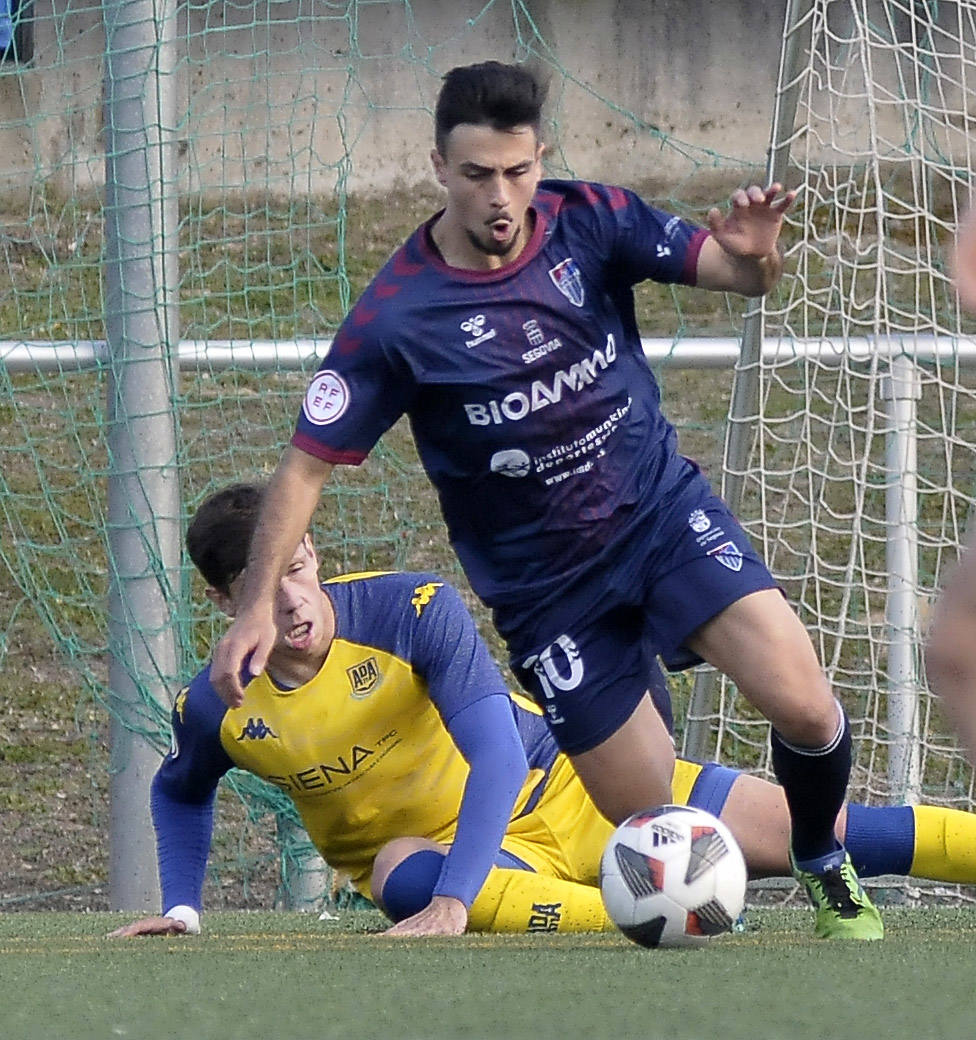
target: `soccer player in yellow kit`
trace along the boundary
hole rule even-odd
[[[319,584],[317,555],[306,534],[282,576],[275,604],[276,645],[267,670],[249,682],[243,706],[228,709],[211,685],[207,668],[177,695],[173,711],[173,745],[153,781],[151,805],[156,832],[164,914],[134,922],[113,935],[197,932],[218,779],[232,767],[247,769],[291,796],[311,839],[329,864],[346,875],[396,923],[389,931],[409,935],[458,933],[441,911],[446,901],[461,903],[469,931],[579,931],[611,928],[597,888],[600,856],[613,827],[596,809],[565,756],[559,753],[538,706],[510,692],[455,589],[435,575],[406,573],[353,574]],[[838,828],[861,874],[910,873],[949,881],[976,882],[976,819],[967,813],[928,807],[872,808],[850,805]],[[672,800],[705,808],[729,823],[753,875],[789,874],[789,816],[781,788],[714,763],[703,765],[678,759]],[[190,527],[187,542],[191,557],[209,583],[208,596],[230,616],[264,489],[247,483],[226,488],[205,501]],[[662,674],[659,698],[667,700]]]

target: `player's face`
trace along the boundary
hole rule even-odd
[[[318,574],[318,561],[307,533],[287,565],[279,584],[274,603],[274,619],[277,635],[272,655],[281,664],[289,662],[296,666],[307,662],[317,669],[328,652],[333,632],[333,619],[330,605],[320,586]],[[208,595],[223,610],[231,616],[236,614],[244,574],[234,579],[226,596],[214,590],[209,590]]]
[[[452,247],[460,251],[464,266],[475,268],[497,267],[516,258],[531,234],[528,211],[542,172],[541,160],[543,149],[532,127],[521,127],[503,132],[483,125],[459,124],[448,134],[443,155],[435,150],[431,156],[438,180],[447,190],[447,205],[438,227]]]
[[[275,654],[294,659],[321,656],[328,648],[332,633],[328,615],[327,602],[319,583],[317,558],[307,534],[302,540],[284,572],[275,599],[275,620],[277,639],[274,650]]]

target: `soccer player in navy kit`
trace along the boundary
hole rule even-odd
[[[436,106],[434,170],[447,195],[446,207],[416,231],[383,268],[349,314],[306,395],[293,439],[276,470],[252,547],[237,619],[215,650],[211,678],[228,705],[241,703],[243,663],[261,673],[275,636],[269,608],[280,574],[307,525],[334,464],[358,464],[401,414],[408,414],[424,466],[439,495],[452,544],[476,593],[491,607],[517,675],[537,701],[597,806],[612,821],[670,799],[674,754],[668,731],[647,691],[656,654],[673,670],[706,660],[733,679],[741,693],[773,723],[773,764],[790,806],[793,867],[816,908],[816,933],[832,938],[881,939],[884,927],[833,832],[851,770],[851,734],[806,632],[736,521],[693,464],[678,453],[675,431],[660,411],[659,390],[642,354],[631,287],[646,278],[756,296],[767,292],[782,275],[778,233],[795,193],[755,186],[733,193],[731,212],[709,211],[707,231],[650,207],[626,189],[584,182],[543,181],[539,132],[544,90],[524,67],[489,62],[448,72]]]
[[[597,888],[599,861],[613,826],[596,809],[565,756],[560,754],[538,706],[507,689],[455,590],[434,575],[402,573],[351,574],[319,583],[316,555],[308,537],[303,537],[280,581],[275,600],[277,640],[266,671],[249,682],[243,706],[230,710],[215,694],[206,667],[176,697],[172,714],[173,742],[151,785],[164,913],[128,924],[112,934],[122,937],[199,931],[217,782],[232,766],[248,770],[288,794],[321,855],[395,920],[394,934],[441,934],[445,925],[426,908],[446,896],[466,906],[466,930],[500,932],[577,932],[612,928]],[[867,873],[905,873],[952,882],[976,882],[976,816],[928,806],[871,808],[850,804],[838,824],[855,860]],[[742,847],[752,876],[788,871],[788,816],[781,788],[714,763],[677,760],[672,795],[676,802],[702,807],[725,820]],[[207,596],[232,616],[264,489],[260,485],[240,484],[221,489],[203,502],[187,533],[188,551],[208,583]],[[655,666],[651,682],[665,695],[663,674]]]

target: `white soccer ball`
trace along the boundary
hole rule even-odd
[[[711,937],[731,930],[744,907],[747,874],[744,856],[727,826],[710,814],[697,808],[677,805],[663,805],[632,815],[615,830],[604,851],[600,871],[601,890],[608,914],[625,935],[639,945],[650,947],[684,947],[702,945]]]

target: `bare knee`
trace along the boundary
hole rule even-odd
[[[842,708],[832,695],[825,700],[820,700],[815,703],[805,703],[795,706],[790,716],[777,726],[777,731],[784,740],[798,748],[825,748],[837,738],[843,719]]]
[[[429,850],[446,853],[446,846],[425,838],[408,836],[394,839],[384,845],[377,854],[372,867],[370,888],[375,898],[379,898],[388,877],[404,860],[418,851]]]

